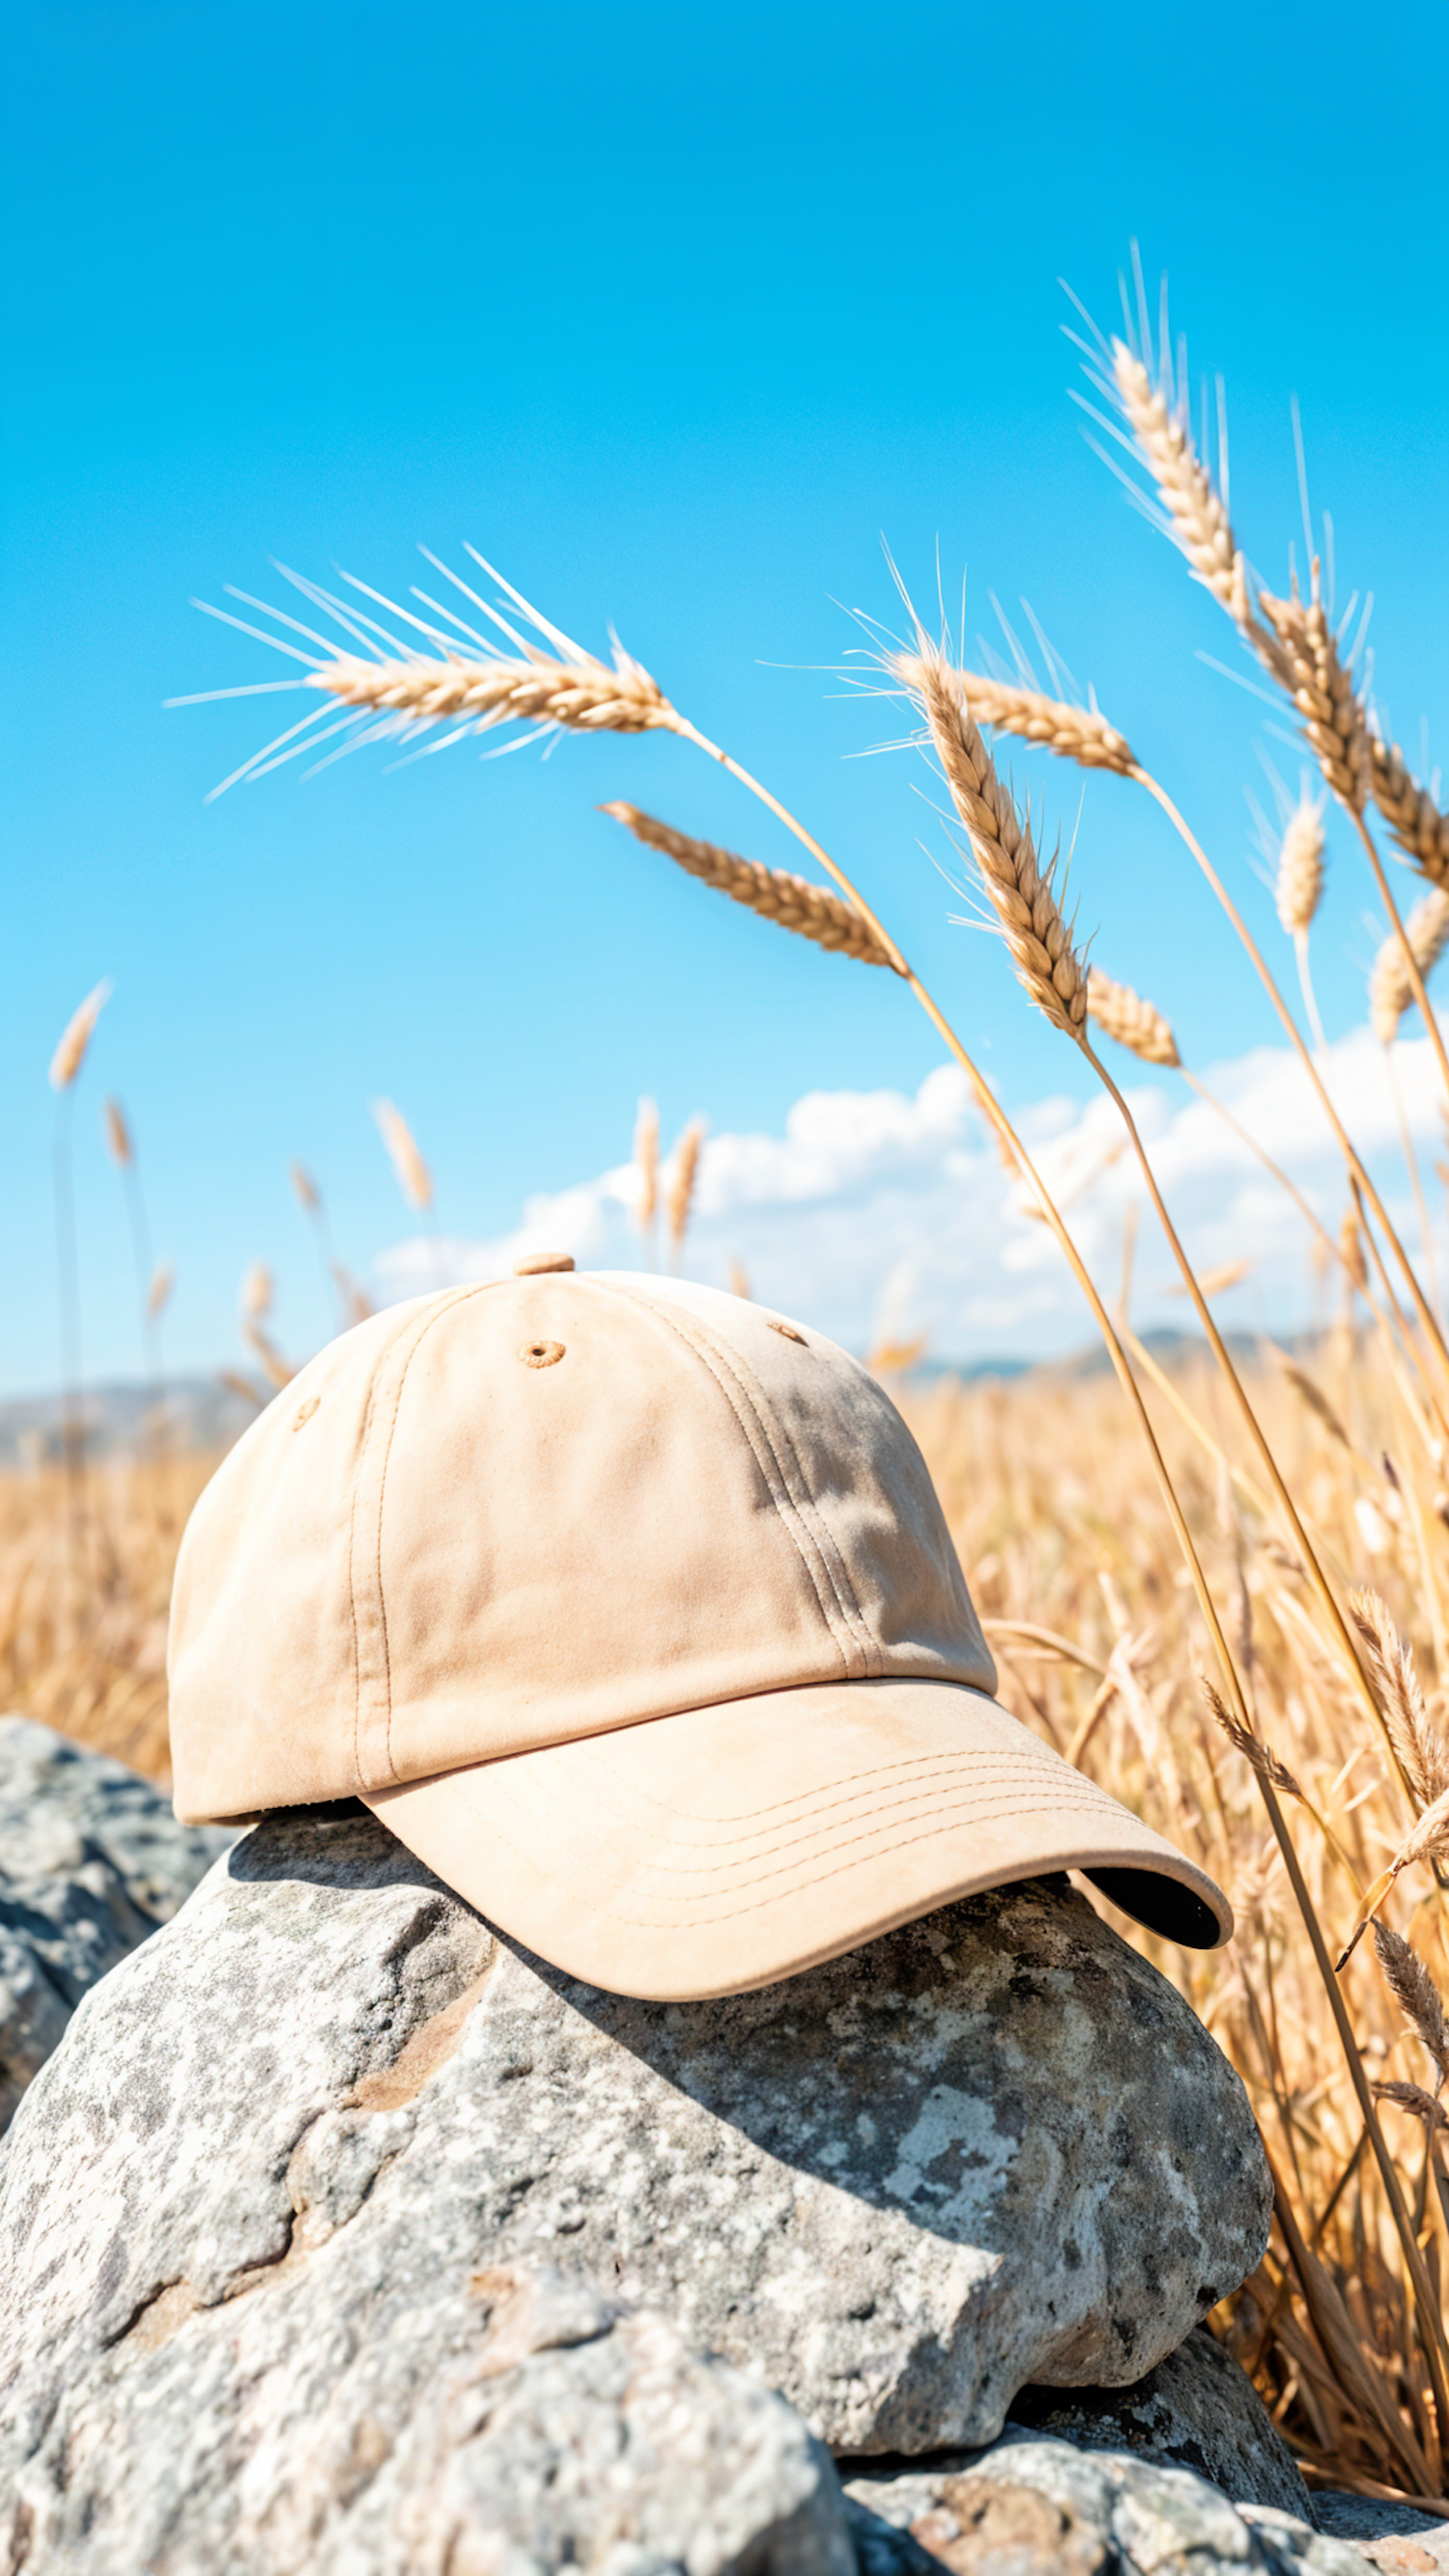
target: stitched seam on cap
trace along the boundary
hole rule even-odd
[[[1056,1778],[1065,1766],[1059,1760],[1039,1761],[1015,1748],[916,1757],[847,1776],[830,1786],[844,1793],[809,1808],[811,1816],[824,1816],[867,1795],[883,1796],[894,1772],[905,1787],[929,1765],[929,1778],[957,1776],[968,1770],[978,1773],[987,1765],[1006,1768],[1017,1778],[1032,1772]],[[591,1795],[608,1799],[622,1812],[634,1813],[644,1806],[657,1815],[688,1824],[754,1825],[754,1818],[767,1820],[806,1803],[811,1793],[802,1792],[741,1816],[704,1819],[671,1807],[631,1784],[627,1791],[610,1783],[603,1765],[586,1765]],[[1087,1798],[1111,1796],[1085,1775],[1072,1771],[1072,1781]],[[753,1831],[733,1837],[736,1842],[754,1839],[769,1828],[763,1821]],[[674,1848],[697,1850],[728,1848],[725,1844],[680,1844]],[[510,1758],[527,1760],[526,1754]]]
[[[664,1923],[624,1913],[603,1902],[590,1908],[603,1919],[649,1930],[675,1930],[686,1932],[733,1920],[781,1902],[859,1866],[858,1860],[844,1859],[833,1866],[794,1880],[789,1888],[754,1900],[751,1904],[722,1908],[708,1914],[693,1910],[681,1919]],[[1009,1885],[1051,1871],[1075,1867],[1087,1869],[1110,1866],[1139,1867],[1175,1879],[1178,1874],[1165,1866],[1166,1855],[1148,1854],[1119,1842],[1115,1847],[1120,1856],[1117,1860],[1098,1858],[1102,1846],[1088,1845],[1090,1857],[1061,1856],[1055,1859],[1044,1859],[1033,1867],[1010,1870],[997,1885]],[[892,1853],[903,1851],[958,1827],[944,1820],[917,1834],[894,1839],[888,1847]],[[491,1818],[491,1826],[526,1865],[550,1884],[549,1874],[521,1843],[498,1826],[496,1818]],[[1178,1883],[1196,1887],[1195,1878],[1182,1877]],[[1059,1804],[1067,1808],[1071,1802],[1063,1799]],[[781,1876],[788,1873],[776,1872],[767,1875]],[[847,1851],[849,1844],[835,1847]],[[759,1879],[745,1883],[759,1885]]]
[[[865,1678],[883,1678],[886,1668],[884,1652],[865,1619],[856,1596],[844,1554],[810,1488],[787,1425],[771,1412],[768,1426],[744,1373],[745,1365],[728,1345],[717,1341],[688,1309],[689,1322],[702,1340],[709,1341],[738,1385],[774,1455],[788,1499],[805,1523],[820,1554],[843,1617],[856,1634],[867,1669]],[[796,1501],[780,1449],[787,1451],[803,1501]],[[768,1399],[760,1389],[761,1399],[767,1407]]]
[[[375,1371],[368,1393],[368,1400],[353,1486],[349,1525],[348,1574],[349,1601],[354,1659],[354,1711],[353,1732],[354,1768],[359,1791],[363,1784],[360,1749],[361,1677],[361,1652],[358,1619],[356,1570],[357,1522],[362,1479],[371,1435],[376,1397],[376,1375]]]
[[[961,1783],[955,1798],[930,1784],[892,1800],[881,1800],[860,1832],[842,1833],[839,1826],[854,1819],[837,1819],[835,1826],[803,1824],[795,1833],[784,1832],[758,1850],[712,1859],[701,1853],[697,1865],[689,1865],[690,1846],[669,1845],[672,1858],[643,1861],[639,1867],[650,1875],[686,1881],[733,1872],[751,1871],[739,1883],[747,1886],[778,1872],[761,1866],[773,1860],[788,1868],[787,1855],[823,1841],[821,1857],[883,1836],[893,1843],[895,1828],[891,1821],[904,1822],[931,1809],[940,1815],[966,1815],[983,1825],[1003,1816],[1032,1817],[1065,1809],[1111,1816],[1131,1815],[1118,1801],[1099,1791],[1091,1799],[1080,1799],[1060,1790],[1044,1796],[1038,1791],[1024,1804],[1019,1776],[982,1783]],[[597,1847],[608,1850],[607,1837],[597,1836]]]
[[[377,1407],[378,1382],[383,1366],[394,1358],[407,1328],[401,1328],[393,1335],[372,1374],[354,1478],[349,1518],[348,1587],[354,1661],[354,1712],[353,1733],[354,1767],[359,1793],[364,1785],[360,1748],[361,1684],[361,1643],[358,1617],[357,1574],[358,1515],[363,1481]]]
[[[885,1652],[866,1619],[856,1594],[846,1558],[823,1510],[812,1491],[796,1445],[787,1423],[771,1411],[771,1423],[780,1448],[786,1452],[805,1503],[796,1505],[811,1526],[844,1614],[858,1629],[867,1666],[867,1678],[884,1678],[887,1669]],[[743,1374],[745,1364],[724,1344],[723,1353],[729,1366],[739,1375],[742,1389],[758,1414]]]
[[[722,1389],[759,1462],[761,1447],[774,1470],[774,1481],[766,1471],[765,1481],[778,1517],[786,1525],[809,1573],[827,1625],[841,1653],[848,1678],[882,1678],[884,1671],[884,1654],[864,1622],[839,1551],[801,1477],[804,1506],[791,1493],[784,1465],[758,1406],[754,1402],[733,1353],[705,1332],[691,1311],[682,1307],[676,1315],[667,1305],[611,1282],[609,1290],[642,1306],[670,1328],[703,1363]],[[867,1667],[865,1675],[851,1675],[851,1657],[840,1643],[818,1573],[801,1539],[801,1528],[807,1535],[851,1645]],[[759,1439],[752,1438],[741,1404],[753,1422]],[[820,1538],[821,1529],[829,1541],[828,1553]],[[831,1562],[832,1556],[840,1568],[840,1580]]]
[[[419,1320],[412,1346],[403,1362],[393,1396],[391,1419],[388,1424],[377,1498],[374,1561],[378,1611],[382,1633],[385,1721],[384,1744],[387,1765],[395,1785],[403,1785],[393,1761],[391,1742],[392,1707],[389,1638],[382,1570],[382,1529],[388,1473],[402,1395],[413,1362],[432,1328],[464,1304],[502,1282],[483,1282],[455,1291],[448,1302]],[[360,1668],[359,1664],[358,1700],[360,1717]],[[370,1398],[369,1425],[371,1429],[372,1403]],[[363,1446],[364,1461],[367,1447],[366,1435]],[[354,1628],[356,1618],[354,1591]]]

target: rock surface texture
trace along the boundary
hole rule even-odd
[[[1204,2329],[1198,2329],[1135,2386],[1115,2390],[1023,2388],[1011,2403],[1011,2423],[1091,2449],[1128,2451],[1154,2463],[1188,2468],[1217,2485],[1232,2501],[1274,2507],[1311,2524],[1315,2518],[1310,2496],[1292,2455],[1248,2377],[1229,2352]]]
[[[92,1753],[43,1725],[10,1715],[0,1718],[0,2131],[6,2127],[25,2088],[59,2042],[73,2010],[88,1989],[179,1908],[231,1836],[177,1823],[168,1801],[147,1781],[113,1760]]]
[[[471,2576],[544,2566],[835,2571],[849,2565],[838,2487],[815,2434],[852,2453],[990,2441],[1023,2380],[1137,2381],[1258,2258],[1268,2227],[1268,2175],[1238,2081],[1172,1989],[1059,1881],[977,1898],[763,1994],[696,2006],[635,2004],[579,1985],[509,1948],[360,1809],[271,1818],[234,1846],[177,1919],[85,1999],[0,2152],[0,2547],[31,2576],[309,2570]]]
[[[1276,2508],[1233,2504],[1215,2487],[1187,2470],[1150,2464],[1133,2453],[1081,2451],[1063,2442],[1012,2430],[993,2448],[955,2465],[938,2463],[907,2475],[851,2475],[846,2488],[860,2576],[939,2576],[943,2563],[953,2576],[1251,2576],[1368,2576],[1368,2563],[1359,2550]]]
[[[1383,2570],[1383,2576],[1433,2576],[1433,2571],[1449,2571],[1449,2522],[1396,2503],[1367,2499],[1347,2491],[1320,2491],[1315,2497],[1315,2515],[1319,2530],[1355,2544],[1367,2566]]]

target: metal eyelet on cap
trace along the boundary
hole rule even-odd
[[[802,1346],[806,1346],[805,1336],[792,1325],[777,1318],[765,1318],[770,1328],[782,1336]]]
[[[565,1356],[565,1345],[553,1340],[541,1340],[522,1345],[517,1355],[524,1364],[533,1368],[544,1368],[554,1365]]]
[[[321,1401],[320,1396],[312,1395],[301,1404],[293,1420],[292,1428],[294,1432],[299,1431],[311,1419],[318,1409]]]

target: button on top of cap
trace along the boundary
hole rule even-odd
[[[544,1251],[521,1256],[513,1265],[513,1275],[521,1277],[543,1274],[572,1272],[575,1267],[574,1257],[568,1253]]]

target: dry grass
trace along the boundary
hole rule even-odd
[[[89,1468],[85,1522],[78,1562],[73,1550],[66,1478],[59,1468],[0,1474],[0,1706],[34,1717],[161,1780],[168,1776],[165,1651],[172,1572],[181,1527],[217,1459],[204,1455],[180,1455],[159,1460],[118,1460]]]

